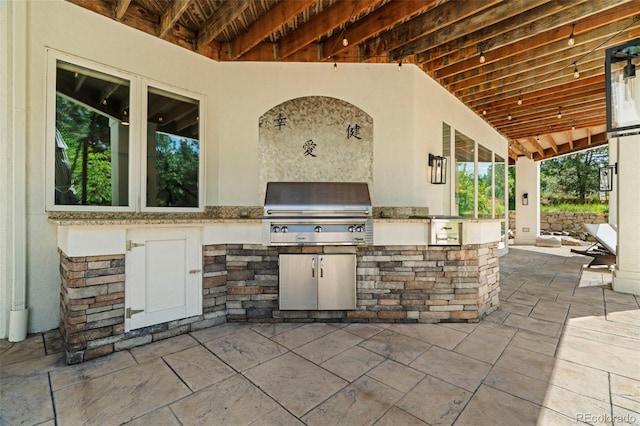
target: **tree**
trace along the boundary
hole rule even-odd
[[[559,202],[576,201],[583,204],[590,198],[597,199],[599,191],[599,170],[600,166],[608,163],[608,147],[604,146],[595,149],[579,152],[574,154],[543,161],[540,168],[541,190],[542,197],[552,202]]]
[[[157,205],[161,207],[198,207],[198,182],[199,152],[198,141],[184,138],[178,139],[159,132],[156,135],[156,169],[158,180],[158,189],[155,198]]]

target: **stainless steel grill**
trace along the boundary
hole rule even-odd
[[[287,245],[362,245],[373,244],[373,230],[372,209],[367,183],[329,182],[269,182],[267,186],[265,199],[263,223],[263,243],[268,246]]]

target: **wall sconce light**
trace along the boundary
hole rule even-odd
[[[611,192],[613,189],[613,175],[617,173],[617,162],[613,165],[601,166],[599,172],[599,191],[604,192]]]
[[[523,193],[522,198],[522,205],[528,205],[528,193]]]
[[[446,171],[447,161],[446,157],[429,154],[429,165],[431,168],[431,184],[446,184]]]

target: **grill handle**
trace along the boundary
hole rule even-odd
[[[358,214],[369,215],[369,209],[345,210],[297,210],[293,209],[271,210],[270,209],[265,212],[269,215],[276,214],[288,214],[316,216],[333,215]]]

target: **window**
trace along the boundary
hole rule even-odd
[[[55,148],[54,175],[55,184],[51,195],[56,206],[117,206],[121,207],[129,205],[129,111],[131,86],[130,81],[122,77],[93,70],[62,60],[56,60],[55,87],[55,136],[51,141]]]
[[[110,211],[190,211],[203,209],[203,156],[201,111],[203,102],[202,96],[65,55],[58,52],[49,51],[48,97],[47,122],[52,124],[47,126],[47,181],[47,210]]]
[[[164,90],[149,86],[147,91],[146,174],[146,206],[151,208],[164,207],[198,207],[200,198],[200,150],[199,101],[188,97],[180,96]]]
[[[466,136],[455,130],[455,147],[456,169],[456,192],[457,206],[458,210],[457,214],[464,217],[474,217],[475,209],[475,142]]]
[[[477,193],[478,215],[479,218],[493,218],[493,188],[493,153],[480,144],[478,144],[478,188]]]
[[[495,184],[494,195],[494,210],[496,218],[504,218],[506,213],[506,174],[506,164],[505,159],[495,153],[494,158],[494,180]]]
[[[448,159],[447,166],[446,175],[451,176],[450,170],[451,164],[451,126],[443,122],[442,155]],[[451,208],[452,210],[451,201],[452,196],[451,192],[452,182],[456,179],[449,178],[444,186],[443,201],[443,214],[447,215],[451,214]]]
[[[491,218],[506,218],[506,160],[491,150],[476,142],[458,131],[454,131],[454,150],[452,154],[455,159],[455,204],[456,214],[464,217]],[[446,153],[447,142],[450,137],[451,129],[446,123],[443,128],[443,147]]]

